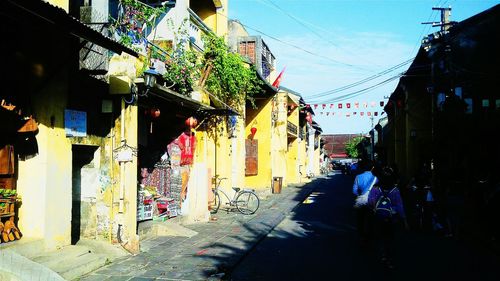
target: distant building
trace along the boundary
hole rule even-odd
[[[322,135],[322,139],[323,139],[325,144],[324,147],[325,154],[332,158],[346,158],[348,157],[346,153],[345,146],[346,143],[355,137],[359,137],[359,134],[337,134],[333,135]]]

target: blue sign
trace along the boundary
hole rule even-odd
[[[65,110],[64,121],[66,137],[87,137],[87,117],[86,112],[81,111],[69,110]]]

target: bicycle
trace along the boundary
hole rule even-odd
[[[250,189],[243,189],[236,187],[232,187],[235,193],[232,199],[226,194],[223,190],[219,189],[221,182],[228,178],[221,178],[216,175],[213,179],[215,183],[215,188],[211,189],[213,190],[215,199],[210,212],[213,214],[217,213],[220,207],[221,203],[220,195],[221,193],[225,196],[227,200],[226,205],[229,205],[228,212],[231,207],[235,207],[239,212],[246,215],[250,215],[255,213],[258,209],[260,205],[260,201],[257,195],[254,190]]]

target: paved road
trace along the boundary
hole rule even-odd
[[[498,256],[480,247],[452,239],[403,231],[396,242],[395,270],[387,270],[381,265],[375,248],[366,250],[359,248],[355,227],[351,193],[352,179],[346,175],[337,174],[316,187],[310,197],[273,230],[268,237],[262,240],[233,270],[231,280],[387,280],[500,280],[500,260]]]

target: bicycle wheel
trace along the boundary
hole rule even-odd
[[[259,207],[260,202],[259,199],[255,193],[250,191],[241,191],[239,195],[237,196],[236,201],[236,206],[239,212],[243,214],[250,215],[255,213]]]
[[[213,214],[217,213],[221,203],[220,202],[220,195],[217,193],[215,193],[214,196],[214,201],[211,206],[210,213]]]

